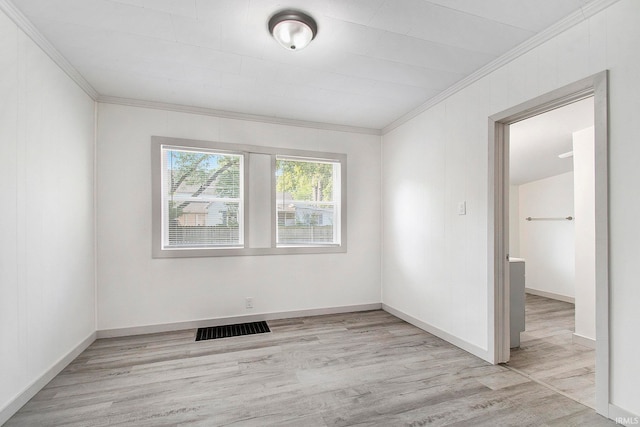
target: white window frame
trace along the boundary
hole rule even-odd
[[[152,180],[152,258],[180,258],[229,256],[303,254],[342,253],[347,252],[347,154],[322,152],[240,144],[235,144],[155,136],[151,137]],[[163,232],[164,222],[162,204],[162,146],[201,152],[239,154],[243,155],[242,186],[243,201],[241,209],[244,215],[242,226],[243,244],[239,246],[230,246],[171,248],[163,247]],[[311,244],[277,245],[276,176],[276,160],[278,158],[302,159],[335,163],[338,171],[339,185],[334,184],[334,202],[339,204],[338,227],[334,227],[334,244]],[[264,200],[256,201],[255,209],[250,209],[252,201],[249,190],[253,179],[254,184],[267,179],[270,183],[271,195],[264,194]],[[253,177],[250,172],[252,155],[267,156],[262,158],[271,164],[270,170]],[[256,231],[265,231],[268,244],[251,241],[251,227]],[[260,203],[268,203],[262,210]],[[271,224],[271,230],[266,230],[267,224]]]
[[[310,157],[304,157],[288,155],[275,155],[276,161],[281,160],[299,162],[319,163],[330,164],[333,166],[333,200],[329,202],[325,201],[315,203],[334,206],[333,241],[329,243],[314,242],[316,243],[279,243],[278,218],[274,226],[276,227],[276,247],[281,248],[296,248],[319,247],[340,247],[342,238],[341,227],[342,229],[342,219],[341,215],[342,209],[342,201],[341,194],[343,193],[341,185],[342,180],[341,161],[337,159]],[[274,206],[277,214],[278,199],[276,194],[274,201]],[[275,162],[273,175],[276,175],[277,164]]]
[[[247,173],[248,169],[248,158],[247,153],[232,145],[202,141],[195,141],[158,137],[152,137],[152,202],[153,206],[152,229],[152,256],[156,258],[197,257],[233,255],[245,249],[245,237],[248,229],[247,206],[246,196],[248,189]],[[164,198],[164,175],[166,168],[165,150],[218,154],[226,154],[240,156],[240,179],[241,177],[239,204],[239,244],[203,246],[199,245],[179,247],[168,246],[168,213],[165,207]],[[193,201],[202,201],[206,198],[198,198]]]
[[[207,148],[166,145],[162,144],[160,148],[162,160],[162,204],[161,208],[162,212],[162,250],[169,250],[217,249],[223,249],[244,247],[244,227],[245,223],[244,206],[244,169],[244,161],[246,157],[244,153],[219,150],[214,150]],[[166,151],[198,153],[216,155],[232,155],[240,158],[240,170],[239,197],[235,198],[225,198],[203,195],[196,197],[189,197],[179,196],[177,201],[188,202],[209,202],[230,201],[238,203],[239,224],[238,231],[238,243],[211,245],[173,246],[169,245],[169,214],[165,197],[167,193],[166,189],[167,183],[164,174],[167,170],[167,160],[165,155]]]

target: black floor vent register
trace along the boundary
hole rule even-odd
[[[260,322],[255,322],[239,324],[218,326],[212,327],[198,328],[196,336],[196,341],[224,338],[237,336],[257,334],[270,332],[270,329],[265,321],[258,321]]]

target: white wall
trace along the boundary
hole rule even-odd
[[[595,261],[596,257],[595,236],[595,190],[594,127],[573,133],[573,154],[575,185],[574,197],[575,215],[575,323],[575,334],[584,337],[595,340],[596,336],[595,307]]]
[[[519,186],[519,215],[520,256],[526,260],[526,288],[571,298],[575,298],[575,223],[571,221],[527,221],[525,217],[554,218],[575,217],[574,208],[574,172],[570,172],[524,184]]]
[[[640,200],[637,186],[640,176],[637,160],[640,156],[640,144],[636,143],[640,130],[640,121],[636,117],[640,107],[640,24],[640,1],[622,0],[509,63],[421,114],[383,137],[383,302],[421,321],[439,328],[461,340],[487,350],[493,331],[488,330],[488,291],[487,256],[488,204],[488,117],[525,101],[606,69],[610,69],[610,149],[609,153],[611,334],[611,397],[613,405],[640,415],[640,389],[636,386],[640,373],[640,341],[634,338],[640,328],[637,258],[639,235]],[[467,200],[467,216],[456,216],[455,205],[458,200]],[[418,209],[419,219],[406,220],[407,209]]]
[[[95,326],[94,227],[94,102],[73,82],[23,33],[0,11],[0,192],[2,196],[0,217],[0,425],[15,407],[19,395],[51,369],[61,359],[93,335]]]
[[[105,330],[252,314],[292,311],[380,303],[380,136],[375,136],[277,125],[107,104],[99,104],[97,159],[98,316],[98,330]],[[348,155],[348,253],[335,254],[254,256],[171,259],[151,259],[151,166],[150,151],[152,135],[344,153]],[[254,297],[254,309],[245,309],[245,297]]]
[[[520,252],[520,221],[519,198],[519,185],[510,185],[509,188],[509,253],[510,257],[515,258],[521,257]]]
[[[480,107],[481,94],[475,91],[473,103],[460,96],[452,97],[383,137],[383,267],[383,303],[416,319],[468,343],[467,350],[480,354],[487,351],[487,224],[487,143],[477,137],[486,133],[487,116],[477,111],[475,120],[472,111]],[[466,215],[457,215],[457,204],[466,200]],[[451,114],[452,110],[462,114]]]

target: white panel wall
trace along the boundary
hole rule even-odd
[[[336,307],[380,302],[380,137],[242,121],[140,108],[100,104],[98,126],[97,225],[98,247],[98,329],[103,330],[253,314]],[[258,256],[169,259],[151,259],[151,180],[150,139],[152,135],[344,153],[348,155],[348,252],[339,254]],[[245,309],[245,297],[253,297],[254,309]]]
[[[596,328],[595,317],[596,305],[595,301],[596,295],[595,281],[596,273],[595,266],[596,262],[595,213],[595,188],[594,127],[573,133],[573,157],[575,182],[574,201],[576,218],[575,223],[575,334],[584,337],[596,340]]]
[[[519,186],[515,185],[510,185],[509,190],[509,253],[510,257],[515,258],[521,257],[520,252],[520,221],[519,198]]]
[[[24,391],[54,366],[60,360],[95,332],[94,221],[94,102],[54,64],[41,50],[0,11],[0,196],[0,371],[0,415]]]
[[[574,179],[573,172],[566,173],[525,184],[519,186],[519,212],[520,256],[526,260],[526,287],[532,289],[571,298],[575,298],[575,221],[527,221],[525,217],[553,218],[574,217]]]
[[[487,185],[486,144],[470,144],[476,134],[485,132],[487,118],[475,110],[476,106],[456,95],[443,104],[439,105],[384,137],[383,148],[383,279],[383,303],[486,351],[487,315],[486,257],[487,221]],[[466,201],[466,215],[457,215],[457,204]],[[460,115],[450,115],[449,108],[459,111]],[[481,88],[473,93],[482,99]]]
[[[623,0],[511,62],[383,137],[383,211],[384,225],[383,276],[383,302],[403,312],[477,346],[487,349],[489,340],[487,297],[487,272],[488,116],[555,89],[606,69],[610,69],[610,189],[611,389],[612,403],[629,412],[640,414],[640,388],[636,386],[640,373],[640,340],[635,339],[640,328],[638,272],[637,268],[640,208],[637,187],[640,177],[637,161],[640,156],[638,112],[640,108],[640,30],[640,1]],[[455,201],[467,199],[467,216],[456,216]]]

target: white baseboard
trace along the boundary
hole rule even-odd
[[[68,365],[96,340],[96,332],[93,332],[73,349],[52,365],[44,374],[34,381],[0,410],[0,427],[7,421],[23,406]]]
[[[383,303],[381,308],[385,311],[429,333],[438,337],[486,361],[491,362],[488,351],[452,335],[436,327],[431,325],[401,311]]]
[[[525,288],[525,292],[530,294],[544,297],[561,301],[570,303],[575,304],[575,298],[568,296],[555,293],[551,292],[545,291],[529,288]]]
[[[596,340],[585,336],[574,333],[573,332],[572,338],[572,342],[575,344],[581,345],[589,348],[594,349],[596,348]]]
[[[612,404],[609,404],[609,411],[608,415],[610,419],[614,421],[618,424],[626,426],[640,426],[640,416],[633,414],[630,412],[616,406]]]
[[[382,303],[365,304],[304,310],[266,313],[206,319],[199,320],[131,327],[99,330],[97,332],[97,338],[105,338],[120,337],[174,331],[239,323],[312,316],[374,310],[378,310],[382,308]]]

